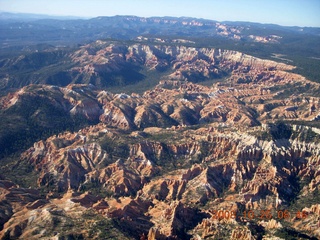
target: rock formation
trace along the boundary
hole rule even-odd
[[[36,119],[44,128],[48,123],[45,118],[41,118],[48,109],[42,105],[34,107],[36,100],[67,117],[80,116],[93,124],[73,131],[64,131],[38,141],[19,155],[19,159],[2,167],[14,173],[0,176],[0,238],[21,238],[28,239],[51,238],[114,238],[113,234],[124,239],[196,239],[205,238],[256,239],[266,235],[275,235],[275,231],[308,231],[308,237],[318,237],[320,174],[320,131],[317,125],[320,106],[319,84],[311,82],[299,75],[288,72],[293,66],[260,59],[234,51],[177,46],[133,44],[129,46],[100,41],[84,46],[70,56],[78,65],[70,70],[75,74],[82,74],[89,78],[105,72],[120,71],[125,64],[139,64],[149,69],[172,70],[155,87],[140,94],[115,94],[89,85],[73,84],[63,87],[44,85],[30,85],[1,98],[0,107],[4,114],[11,114],[24,107],[29,115],[20,114],[18,118]],[[227,76],[224,81],[206,87],[186,80],[208,78]],[[25,188],[13,183],[14,177],[22,172],[33,187]],[[279,212],[287,209],[289,213],[280,219]],[[270,210],[271,218],[264,214]],[[288,223],[293,228],[288,230]]]

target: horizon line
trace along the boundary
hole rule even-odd
[[[229,22],[234,23],[251,23],[265,25],[272,25],[286,27],[310,28],[320,28],[320,26],[310,26],[288,25],[282,25],[277,23],[265,22],[260,22],[241,20],[224,20],[220,21],[218,20],[205,18],[188,16],[172,16],[168,15],[158,16],[145,16],[121,14],[111,15],[86,16],[66,15],[62,15],[50,14],[42,13],[20,12],[11,12],[3,10],[0,9],[0,13],[4,13],[20,15],[32,15],[42,17],[64,18],[74,18],[72,19],[56,19],[59,20],[77,20],[75,19],[84,20],[88,20],[96,18],[107,17],[129,17],[146,18],[144,19],[153,18],[175,18],[180,19],[184,18],[189,19],[195,19],[209,21],[221,23],[225,23]],[[47,19],[45,18],[38,18],[38,20],[43,19]],[[46,18],[49,19],[51,18]]]

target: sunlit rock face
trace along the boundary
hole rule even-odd
[[[172,73],[163,77],[172,80],[180,80],[199,81],[207,79],[226,77],[230,72],[237,73],[240,81],[256,81],[270,79],[278,80],[282,78],[281,71],[291,70],[295,67],[293,66],[268,60],[264,60],[235,51],[210,48],[199,48],[182,46],[162,45],[145,45],[141,43],[130,45],[121,45],[104,41],[99,41],[84,46],[70,55],[72,61],[76,63],[77,67],[72,68],[73,75],[82,76],[82,79],[89,79],[93,77],[97,79],[102,79],[106,73],[116,73],[124,70],[126,66],[139,66],[151,70],[161,71],[170,70]]]

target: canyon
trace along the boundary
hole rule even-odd
[[[67,239],[71,238],[88,239],[114,238],[125,239],[265,239],[293,234],[315,239],[320,237],[319,225],[320,155],[320,84],[294,72],[295,66],[255,57],[236,51],[211,48],[201,48],[176,45],[135,43],[127,44],[99,40],[81,47],[66,55],[73,65],[64,73],[73,78],[61,78],[65,82],[36,81],[31,84],[26,80],[19,89],[11,75],[0,83],[8,87],[12,84],[12,91],[1,97],[0,108],[2,119],[13,117],[21,122],[21,126],[15,126],[9,121],[3,123],[7,138],[1,139],[4,143],[25,127],[23,121],[34,124],[30,133],[40,128],[49,131],[49,136],[42,137],[15,154],[14,160],[10,159],[1,167],[0,184],[0,239]],[[110,91],[110,75],[127,85],[127,77],[139,75],[139,67],[145,71],[159,73],[158,84],[140,93],[129,92],[125,93]],[[24,57],[3,62],[6,67],[25,66]],[[233,218],[216,216],[216,211],[233,212]],[[75,119],[82,119],[77,129],[68,130]],[[257,217],[249,218],[243,213],[254,212]],[[269,211],[272,217],[258,215],[262,212]],[[60,126],[62,116],[67,127]],[[286,217],[278,217],[286,210]],[[129,69],[126,76],[119,76]],[[60,128],[64,131],[50,132]]]

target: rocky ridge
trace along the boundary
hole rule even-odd
[[[124,69],[127,64],[134,65],[143,66],[149,70],[155,70],[162,71],[169,70],[173,73],[163,77],[168,79],[196,81],[203,79],[220,78],[225,76],[235,68],[242,72],[248,72],[251,68],[259,71],[268,70],[269,67],[274,70],[290,70],[295,67],[281,63],[277,63],[269,60],[262,60],[239,52],[226,50],[205,48],[200,48],[180,46],[160,45],[147,45],[142,43],[131,45],[121,45],[99,40],[94,43],[86,45],[71,55],[71,60],[80,66],[71,69],[74,75],[84,74],[87,80],[91,76],[102,77],[105,72],[117,72]]]
[[[221,49],[192,47],[174,43],[150,43],[138,42],[131,44],[124,42],[98,40],[89,44],[84,45],[74,50],[49,49],[42,52],[35,52],[1,60],[0,66],[0,90],[15,89],[32,84],[47,84],[65,87],[69,84],[92,84],[100,88],[116,87],[130,85],[145,81],[156,73],[161,79],[176,80],[187,80],[193,82],[198,82],[215,79],[223,79],[238,71],[238,80],[244,82],[250,82],[265,78],[282,79],[284,74],[278,74],[279,70],[284,71],[291,70],[295,67],[283,63],[279,63],[269,60],[264,60],[235,51]],[[39,59],[49,59],[43,62]],[[22,78],[20,72],[24,74]]]

